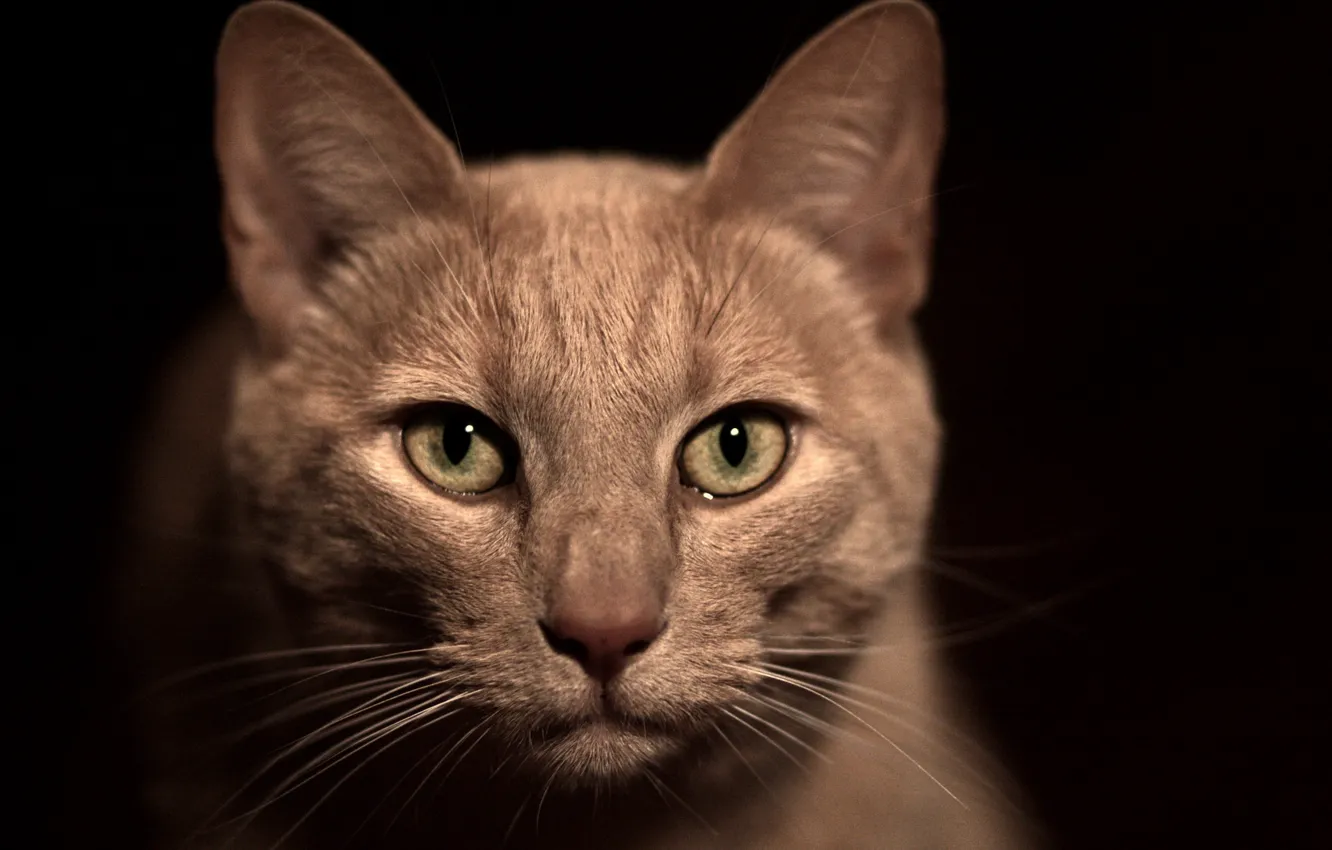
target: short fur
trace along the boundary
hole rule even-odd
[[[548,156],[464,168],[458,154],[367,55],[318,17],[288,4],[255,2],[230,21],[219,55],[218,152],[225,192],[225,232],[239,304],[201,333],[168,382],[143,465],[136,525],[155,529],[132,549],[122,610],[144,680],[195,671],[151,690],[142,703],[144,764],[161,847],[290,847],[1007,848],[1030,846],[979,753],[963,745],[931,651],[915,566],[923,554],[940,438],[925,361],[909,322],[928,280],[933,174],[942,138],[941,58],[932,16],[914,2],[872,2],[841,20],[794,57],[697,170],[616,157]],[[443,495],[410,470],[399,440],[404,410],[440,400],[471,405],[503,427],[522,450],[517,483],[477,498]],[[739,402],[764,402],[789,414],[793,447],[775,479],[751,495],[709,502],[679,482],[680,441],[712,412]],[[603,607],[640,590],[660,597],[666,630],[603,689],[544,639],[539,624],[562,592]],[[279,746],[305,744],[261,771]],[[282,779],[314,776],[285,795]]]

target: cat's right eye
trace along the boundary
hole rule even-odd
[[[429,482],[448,492],[460,495],[478,495],[510,483],[514,477],[517,454],[512,440],[488,418],[474,409],[460,405],[437,405],[414,414],[403,426],[402,435],[403,448],[410,463]]]
[[[709,499],[733,497],[755,490],[764,484],[776,474],[784,461],[789,447],[787,428],[783,420],[769,410],[734,407],[722,411],[700,425],[682,446],[679,462],[682,483],[695,489]]]

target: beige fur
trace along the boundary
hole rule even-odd
[[[794,58],[696,171],[613,157],[550,156],[464,168],[455,151],[370,58],[319,18],[289,5],[264,1],[242,9],[229,25],[219,56],[218,140],[233,279],[246,315],[228,311],[181,362],[150,440],[137,525],[154,529],[131,551],[124,610],[145,679],[248,653],[367,642],[399,642],[422,650],[405,666],[350,668],[253,700],[296,680],[282,669],[389,651],[297,656],[229,668],[233,678],[278,673],[248,698],[215,686],[226,670],[158,687],[144,703],[143,750],[163,845],[268,847],[308,813],[285,847],[506,847],[763,848],[1027,848],[999,774],[953,728],[963,724],[939,681],[914,568],[924,546],[939,440],[926,366],[909,321],[928,280],[933,173],[942,137],[941,62],[933,21],[915,2],[875,2],[847,15]],[[413,697],[455,698],[459,714],[423,717],[242,820],[284,778],[355,731],[310,744],[196,831],[280,746],[300,739],[369,696],[226,738],[338,686],[403,669],[442,678]],[[619,593],[662,587],[665,631],[604,690],[541,636],[545,605],[576,567]],[[450,497],[426,486],[404,461],[398,433],[407,410],[443,400],[482,410],[522,448],[518,483],[479,497]],[[681,440],[713,412],[739,402],[764,402],[789,417],[793,446],[778,476],[751,495],[710,502],[681,486],[675,462]],[[764,659],[794,666],[807,685],[843,681],[827,696],[758,674]]]

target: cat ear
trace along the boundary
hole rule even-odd
[[[288,3],[265,0],[241,7],[228,22],[217,56],[216,150],[223,184],[224,231],[233,281],[246,308],[264,333],[280,340],[316,296],[313,285],[323,262],[362,234],[375,233],[405,216],[422,216],[466,201],[459,159],[451,143],[436,130],[380,65],[347,37],[318,16]]]
[[[942,51],[933,16],[925,7],[909,0],[889,0],[861,6],[830,26],[790,59],[740,118],[718,141],[708,159],[701,191],[711,214],[757,213],[805,231],[843,259],[862,281],[888,327],[910,314],[924,296],[929,272],[933,218],[933,183],[943,136]]]

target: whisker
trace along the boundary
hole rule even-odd
[[[347,711],[299,739],[270,758],[223,803],[205,823],[205,827],[214,821],[258,781],[284,760],[310,744],[346,729],[353,724],[369,721],[398,709],[398,705],[391,705],[373,712],[368,709],[406,689],[432,684],[428,677],[421,677],[393,688]],[[234,822],[252,813],[244,813],[224,821],[223,825]],[[264,807],[265,803],[255,810],[254,814]]]
[[[831,759],[824,753],[775,723],[738,706],[731,706],[732,710],[739,712],[755,721],[763,724],[807,751],[811,754],[827,763],[831,763]],[[757,695],[750,694],[751,698]]]
[[[342,762],[385,738],[391,739],[355,767],[339,781],[315,804],[315,809],[334,792],[370,761],[402,739],[390,737],[405,727],[438,713],[457,699],[468,694],[451,696],[441,702],[436,694],[414,703],[385,720],[359,731],[304,765],[276,786],[258,806],[242,817],[248,816],[247,825],[265,809],[299,789]],[[458,712],[454,710],[417,727],[406,734],[413,734]],[[294,824],[288,834],[294,831],[304,819]]]
[[[937,726],[944,732],[956,738],[961,742],[978,750],[983,749],[974,740],[944,721],[926,712],[917,704],[905,699],[891,695],[875,689],[798,668],[767,662],[759,662],[762,667],[808,681],[812,688],[872,711],[883,711],[874,706],[845,695],[843,690],[861,694],[881,701],[889,705],[909,711]],[[885,714],[888,718],[905,725],[905,721]],[[908,731],[919,732],[913,727],[907,726]],[[833,686],[826,688],[814,683],[820,683]]]
[[[277,847],[298,830],[315,812],[321,805],[358,772],[374,759],[409,736],[416,733],[432,724],[426,723],[419,726],[398,737],[391,737],[388,742],[356,765],[317,800],[304,815],[295,822],[272,846]],[[443,706],[430,706],[417,712],[378,736],[346,754],[344,758],[384,737],[392,735],[404,726],[409,725],[440,710]],[[455,710],[435,720],[441,720],[456,713]],[[330,764],[325,770],[334,765]]]
[[[806,683],[771,671],[744,665],[727,665],[742,671],[780,681],[806,691],[827,702],[848,715],[864,726],[907,759],[937,786],[964,808],[967,808],[965,803],[916,759],[908,753],[899,745],[839,701],[822,693]]]
[[[901,646],[857,646],[832,648],[822,647],[807,648],[787,647],[765,647],[763,651],[766,655],[781,656],[810,657],[852,657],[880,652],[892,652],[903,651]]]
[[[384,830],[387,835],[431,777],[456,749],[464,741],[475,731],[474,727],[462,735],[448,738],[432,747],[405,771],[362,822],[352,836],[360,832],[370,821],[408,777],[413,773],[427,760],[435,755],[452,741],[453,745],[439,759],[437,763],[404,801]],[[451,712],[426,722],[423,728],[450,717],[455,713]],[[472,691],[468,696],[474,695],[480,691]]]
[[[860,736],[770,695],[756,693],[751,696],[772,709],[814,730],[825,734],[845,737],[857,741],[864,741]],[[871,710],[888,720],[902,726],[921,740],[935,744],[960,763],[966,764],[944,745],[917,727],[900,718],[886,713],[873,707],[861,704],[867,709]],[[836,692],[827,691],[828,696],[836,698],[841,697]]]
[[[990,617],[977,617],[957,623],[952,628],[939,632],[931,639],[924,642],[924,646],[939,649],[965,645],[1002,634],[1032,619],[1032,615],[1044,613],[1046,606],[1037,608],[1033,605],[1033,609],[1015,614],[1001,614]],[[1054,607],[1059,603],[1053,603],[1050,607]]]
[[[228,825],[240,822],[235,834],[243,833],[264,810],[281,795],[272,792],[257,806],[218,822],[218,818],[235,803],[239,800],[242,795],[282,760],[300,748],[307,739],[302,739],[270,759],[255,773],[223,802],[206,821],[193,832],[195,837],[211,828],[219,829]],[[384,712],[376,712],[366,715],[358,716],[354,722],[365,722]],[[329,730],[329,734],[342,729],[354,721],[349,721]],[[401,707],[394,705],[384,711],[397,711]],[[341,716],[346,718],[350,712]]]
[[[492,714],[482,721],[480,728],[480,733],[468,748],[462,752],[441,778],[441,784],[446,781],[456,768],[479,745],[481,741],[490,731],[490,721],[494,715]]]
[[[954,560],[981,560],[992,561],[1031,557],[1091,542],[1106,532],[1107,523],[1102,522],[1095,525],[1087,525],[1064,534],[1021,544],[965,545],[954,546],[942,544],[931,545],[928,552],[932,556]]]
[[[690,814],[714,837],[721,835],[715,828],[666,783],[658,777],[649,769],[644,774],[657,788],[659,794],[668,794],[682,807]]]
[[[286,685],[268,693],[248,699],[246,705],[251,706],[272,698],[289,690],[319,678],[339,672],[354,671],[378,667],[399,665],[414,662],[419,659],[393,656],[417,656],[420,651],[414,650],[358,661],[333,664],[304,666],[288,670],[271,672],[228,683],[193,698],[202,701],[238,693],[257,686],[297,676],[304,676],[300,680]],[[369,681],[383,681],[382,677]],[[337,692],[340,688],[327,693]],[[409,672],[401,675],[413,675]]]
[[[797,707],[784,702],[772,696],[761,694],[752,694],[751,696],[770,708],[805,726],[823,734],[863,744],[865,739],[851,730],[842,728]],[[989,790],[1003,793],[983,772],[942,743],[913,725],[907,723],[901,719],[885,713],[870,706],[864,706],[891,721],[903,726],[921,740],[935,745],[957,765],[971,777]]]
[[[777,634],[766,634],[763,639],[768,640],[791,641],[819,641],[844,644],[852,646],[863,646],[865,642],[863,638],[857,637],[844,637],[823,635]]]
[[[277,690],[266,696],[270,698],[292,688],[341,670],[349,670],[375,666],[387,666],[415,661],[426,653],[425,649],[418,648],[374,657],[363,661],[350,662],[309,676]]]
[[[149,695],[163,689],[175,686],[189,680],[247,664],[254,664],[304,655],[344,652],[365,649],[383,649],[409,645],[407,643],[387,643],[326,645],[266,651],[247,654],[205,664],[172,674],[145,689],[144,695]]]
[[[735,714],[728,708],[723,708],[723,714],[748,729],[764,741],[770,744],[789,759],[794,765],[807,774],[810,772],[809,767],[769,735]]]
[[[488,778],[493,780],[500,772],[512,759],[514,754],[511,752],[506,755],[497,763],[492,767]]]
[[[522,801],[519,805],[514,815],[511,819],[506,830],[500,846],[501,848],[506,847],[519,820],[531,798],[530,792]]]
[[[406,679],[414,677],[415,673],[400,673],[363,682],[355,682],[303,698],[279,711],[269,713],[255,723],[236,732],[224,739],[224,743],[233,745],[264,729],[286,722],[300,716],[318,711],[347,699],[352,699],[374,693],[389,685],[402,682]]]
[[[424,219],[414,205],[378,150],[371,141],[369,137],[356,123],[342,102],[335,98],[315,75],[310,73],[298,59],[296,63],[323,95],[341,111],[349,126],[360,136],[377,160],[425,235],[457,287],[459,293],[468,304],[474,315],[479,316],[475,304],[444,255],[437,241],[425,224]]]
[[[552,773],[547,779],[542,789],[535,812],[534,832],[539,835],[541,815],[545,800],[552,786],[555,777]]]
[[[409,261],[413,267],[421,276],[424,282],[433,290],[437,292],[444,292],[437,281],[415,258]],[[457,305],[451,302],[444,302],[443,308],[447,309],[449,318],[455,322],[462,323],[465,319]],[[477,311],[468,298],[468,305],[471,309],[472,316],[477,316]],[[465,324],[460,324],[464,329],[472,326]]]
[[[850,732],[798,708],[783,702],[775,697],[754,692],[750,697],[765,706],[799,723],[804,726],[822,734],[834,736],[839,735],[858,741],[862,739]]]
[[[492,308],[498,316],[493,269],[481,237],[481,231],[471,191],[471,181],[464,178],[466,184],[469,212],[479,253],[486,262],[488,292],[490,297]],[[460,135],[443,80],[433,59],[428,60],[433,73],[440,88],[441,94],[453,133],[453,139],[463,169],[466,173],[466,160]],[[487,212],[489,208],[489,185],[487,191]]]
[[[960,568],[956,567],[936,558],[925,558],[918,561],[921,567],[957,583],[981,592],[997,600],[1019,606],[1025,609],[1032,609],[1049,606],[1049,601],[1041,603],[1034,602],[994,581]]]
[[[955,744],[967,750],[967,758],[955,750],[954,746],[901,717],[887,712],[876,706],[848,697],[843,694],[811,685],[817,691],[821,691],[831,698],[838,699],[871,712],[911,733],[917,741],[932,746],[971,778],[988,790],[1006,796],[1003,790],[986,771],[977,766],[975,762],[981,762],[992,772],[996,765],[983,747],[973,739],[938,719],[930,716],[916,707],[903,701],[904,705],[926,720],[939,726],[942,731],[956,740]],[[864,741],[862,737],[849,730],[841,728],[770,695],[754,694],[772,707],[795,720],[825,733],[856,741]]]
[[[363,607],[417,620],[427,623],[433,626],[439,622],[436,619],[417,613],[396,609],[352,598],[345,598],[339,601],[353,603]]]
[[[1053,611],[1085,598],[1124,578],[1128,574],[1126,570],[1115,571],[1092,578],[1074,587],[1045,599],[1033,601],[997,583],[937,559],[922,559],[921,566],[939,575],[988,595],[998,600],[1011,603],[1020,608],[1019,613],[1034,618],[1043,617]],[[1047,622],[1069,632],[1077,632],[1078,628],[1067,622],[1062,622],[1046,617]]]
[[[334,673],[342,670],[357,669],[358,665],[340,664],[310,665],[284,670],[272,671],[218,684],[210,689],[182,694],[179,698],[186,703],[209,702],[230,696],[240,696],[246,691],[298,676],[306,676],[306,679],[265,695],[246,697],[246,705],[262,701],[321,674]],[[389,666],[395,662],[366,663],[365,667]]]
[[[651,771],[645,771],[645,777],[657,792],[663,804],[668,810],[672,807],[656,777]]]
[[[757,771],[749,760],[715,721],[710,721],[711,727],[716,733],[727,745],[740,761],[749,771],[776,803],[778,799],[773,790]]]
[[[433,714],[437,708],[442,708],[462,697],[455,695],[439,703],[439,694],[429,694],[423,699],[418,699],[407,709],[362,729],[314,758],[292,774],[277,787],[280,796],[284,796],[358,751],[400,728],[405,716],[419,710],[427,710]],[[316,768],[315,773],[309,773]]]
[[[709,337],[722,313],[745,272],[748,268],[770,229],[777,219],[779,214],[774,213],[769,219],[745,259],[740,268],[734,276],[715,312],[704,334],[705,339]]]
[[[765,647],[764,653],[775,656],[815,657],[819,656],[842,657],[909,652],[925,649],[937,650],[972,643],[980,639],[996,635],[1029,621],[1034,617],[1065,604],[1079,594],[1075,591],[1054,598],[1044,603],[1033,603],[1029,610],[975,617],[953,623],[949,628],[937,630],[927,637],[896,645],[851,645],[844,647]]]
[[[450,736],[429,749],[408,768],[385,794],[381,800],[365,819],[357,832],[366,825],[408,777],[429,759],[437,754],[442,749],[457,739],[457,736]],[[424,779],[406,799],[384,831],[389,832],[402,813],[409,805],[424,784]]]
[[[493,263],[494,255],[493,232],[493,212],[491,204],[491,194],[493,167],[493,158],[487,165],[485,205],[485,257],[489,273],[489,277],[493,282]]]
[[[464,742],[481,727],[476,726],[465,731],[461,736],[454,739],[452,745],[439,759],[404,802],[391,820],[388,828],[391,829],[408,807],[437,771]],[[441,749],[448,741],[448,739],[427,753],[423,759],[413,766],[412,771],[423,761]],[[462,754],[454,765],[461,761],[471,750],[470,748]],[[453,768],[446,772],[441,781],[446,780]],[[473,695],[479,691],[473,691],[469,695]],[[486,731],[482,729],[482,737]],[[410,769],[404,776],[411,773]]]

